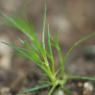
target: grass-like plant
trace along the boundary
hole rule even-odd
[[[56,88],[57,87],[59,86],[64,91],[66,91],[65,85],[68,81],[69,80],[75,79],[76,81],[77,79],[84,80],[88,80],[95,81],[95,77],[75,76],[67,74],[64,66],[69,57],[73,50],[83,42],[92,38],[93,37],[95,37],[95,32],[93,32],[93,33],[83,37],[79,40],[75,42],[72,46],[67,52],[64,56],[63,56],[60,45],[59,44],[58,40],[54,39],[51,35],[49,31],[49,24],[48,27],[48,44],[48,48],[46,48],[45,40],[46,20],[46,6],[45,9],[43,24],[42,37],[42,41],[39,41],[38,37],[37,36],[35,31],[34,30],[33,26],[30,25],[29,22],[24,20],[20,18],[15,17],[11,17],[4,14],[2,14],[2,16],[8,23],[9,24],[13,27],[17,28],[21,32],[27,36],[31,42],[30,44],[29,42],[24,40],[20,40],[21,44],[26,47],[25,48],[21,47],[18,47],[14,44],[10,45],[12,48],[22,55],[35,63],[42,71],[46,76],[47,78],[47,82],[43,83],[40,85],[33,88],[26,89],[23,91],[20,92],[23,93],[29,93],[36,92],[45,88],[46,88],[50,87],[50,91],[49,91],[48,95],[52,95],[52,94]],[[56,71],[55,66],[55,62],[54,57],[53,48],[56,48],[59,58],[59,63],[60,65],[58,69]]]

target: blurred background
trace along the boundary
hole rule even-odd
[[[52,36],[57,35],[58,35],[61,47],[62,47],[63,53],[63,54],[70,48],[72,44],[82,37],[88,35],[93,32],[95,32],[95,0],[47,0],[47,23],[49,23]],[[7,46],[1,42],[13,43],[17,43],[15,44],[20,45],[18,38],[27,39],[25,36],[16,29],[8,27],[4,22],[2,18],[0,18],[0,95],[14,95],[22,89],[27,87],[31,87],[35,85],[38,81],[42,75],[35,65],[28,60],[23,58],[15,53],[11,47]],[[34,24],[35,28],[35,33],[36,31],[39,38],[40,39],[41,39],[42,27],[42,17],[44,13],[44,8],[45,0],[0,0],[0,12],[2,12],[6,14],[7,15],[12,16],[12,15],[26,19],[30,22]],[[67,71],[71,73],[72,74],[84,75],[91,76],[95,76],[95,39],[91,39],[91,40],[85,42],[75,49],[68,60],[66,65]],[[55,53],[56,64],[58,64],[58,59],[56,54]],[[45,95],[45,91],[44,94],[42,93],[36,95]],[[28,83],[27,80],[28,80],[32,81]],[[31,95],[35,95],[33,94],[28,94]],[[36,71],[34,70],[37,69]]]

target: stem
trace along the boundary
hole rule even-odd
[[[53,91],[54,91],[58,84],[57,82],[51,89],[49,93],[48,94],[48,95],[52,95]]]

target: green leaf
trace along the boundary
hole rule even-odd
[[[31,93],[39,91],[47,88],[51,86],[50,84],[43,84],[38,86],[37,86],[33,88],[24,89],[24,90],[20,92],[21,94],[24,93]]]
[[[59,59],[60,67],[62,75],[63,75],[64,75],[65,71],[64,72],[65,69],[63,63],[63,57],[61,48],[59,44],[58,38],[57,34],[53,40],[53,45],[56,49],[57,50]],[[56,71],[56,73],[57,73],[57,72]],[[65,76],[63,76],[63,77],[64,77]]]
[[[28,50],[37,52],[39,54],[40,53],[39,50],[35,45],[35,44],[30,43],[26,40],[19,39],[20,42],[23,47]]]
[[[43,70],[46,72],[44,73],[47,73],[47,69],[45,67],[38,54],[34,51],[30,51],[24,48],[18,47],[14,44],[10,44],[4,43],[4,44],[8,45],[21,55],[26,58],[34,62],[35,62],[35,64]]]
[[[95,81],[95,76],[93,77],[81,76],[71,76],[68,78],[76,80],[86,80],[91,81]]]
[[[85,41],[95,37],[95,32],[92,33],[88,34],[90,35],[83,36],[82,38],[79,39],[81,40],[76,41],[70,48],[64,56],[63,63],[64,64],[65,64],[70,55],[75,48],[79,46],[79,45]]]
[[[53,53],[51,45],[51,37],[49,29],[49,24],[48,27],[48,43],[49,51],[47,53],[48,58],[49,58],[51,63],[50,66],[53,74],[56,75],[55,72],[54,59]]]
[[[51,45],[51,37],[49,29],[49,24],[48,27],[48,42],[49,50],[50,54],[49,54],[51,61],[52,64],[54,64],[54,58]]]
[[[8,16],[2,13],[2,17],[6,20],[9,25],[16,28],[20,30],[20,32],[24,33],[33,43],[34,45],[35,43],[36,48],[37,48],[42,52],[43,52],[41,48],[41,45],[35,32],[33,25],[30,26],[30,23],[28,21],[24,20],[21,18],[14,17]]]
[[[43,18],[43,23],[42,36],[42,41],[43,51],[43,55],[45,56],[43,56],[46,60],[46,55],[45,42],[45,35],[46,23],[46,14],[47,10],[46,7],[46,3],[45,6],[45,10]]]
[[[18,29],[26,35],[32,40],[36,39],[35,38],[35,34],[33,33],[34,31],[33,27],[29,25],[31,24],[28,23],[28,21],[26,21],[20,18],[8,16],[4,14],[3,13],[3,18],[4,16],[5,20],[7,20],[7,23],[13,27],[17,28]]]

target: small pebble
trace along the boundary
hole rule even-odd
[[[82,82],[78,82],[78,84],[77,84],[79,88],[83,87],[83,83]]]
[[[65,95],[63,91],[61,90],[60,90],[56,91],[57,92],[53,95]]]
[[[6,87],[4,87],[0,89],[0,95],[11,95],[10,90],[10,88]]]
[[[90,82],[85,82],[84,85],[84,89],[88,90],[89,91],[93,91],[94,89],[93,84]]]
[[[94,88],[92,83],[90,82],[85,82],[84,85],[83,95],[92,95]]]

